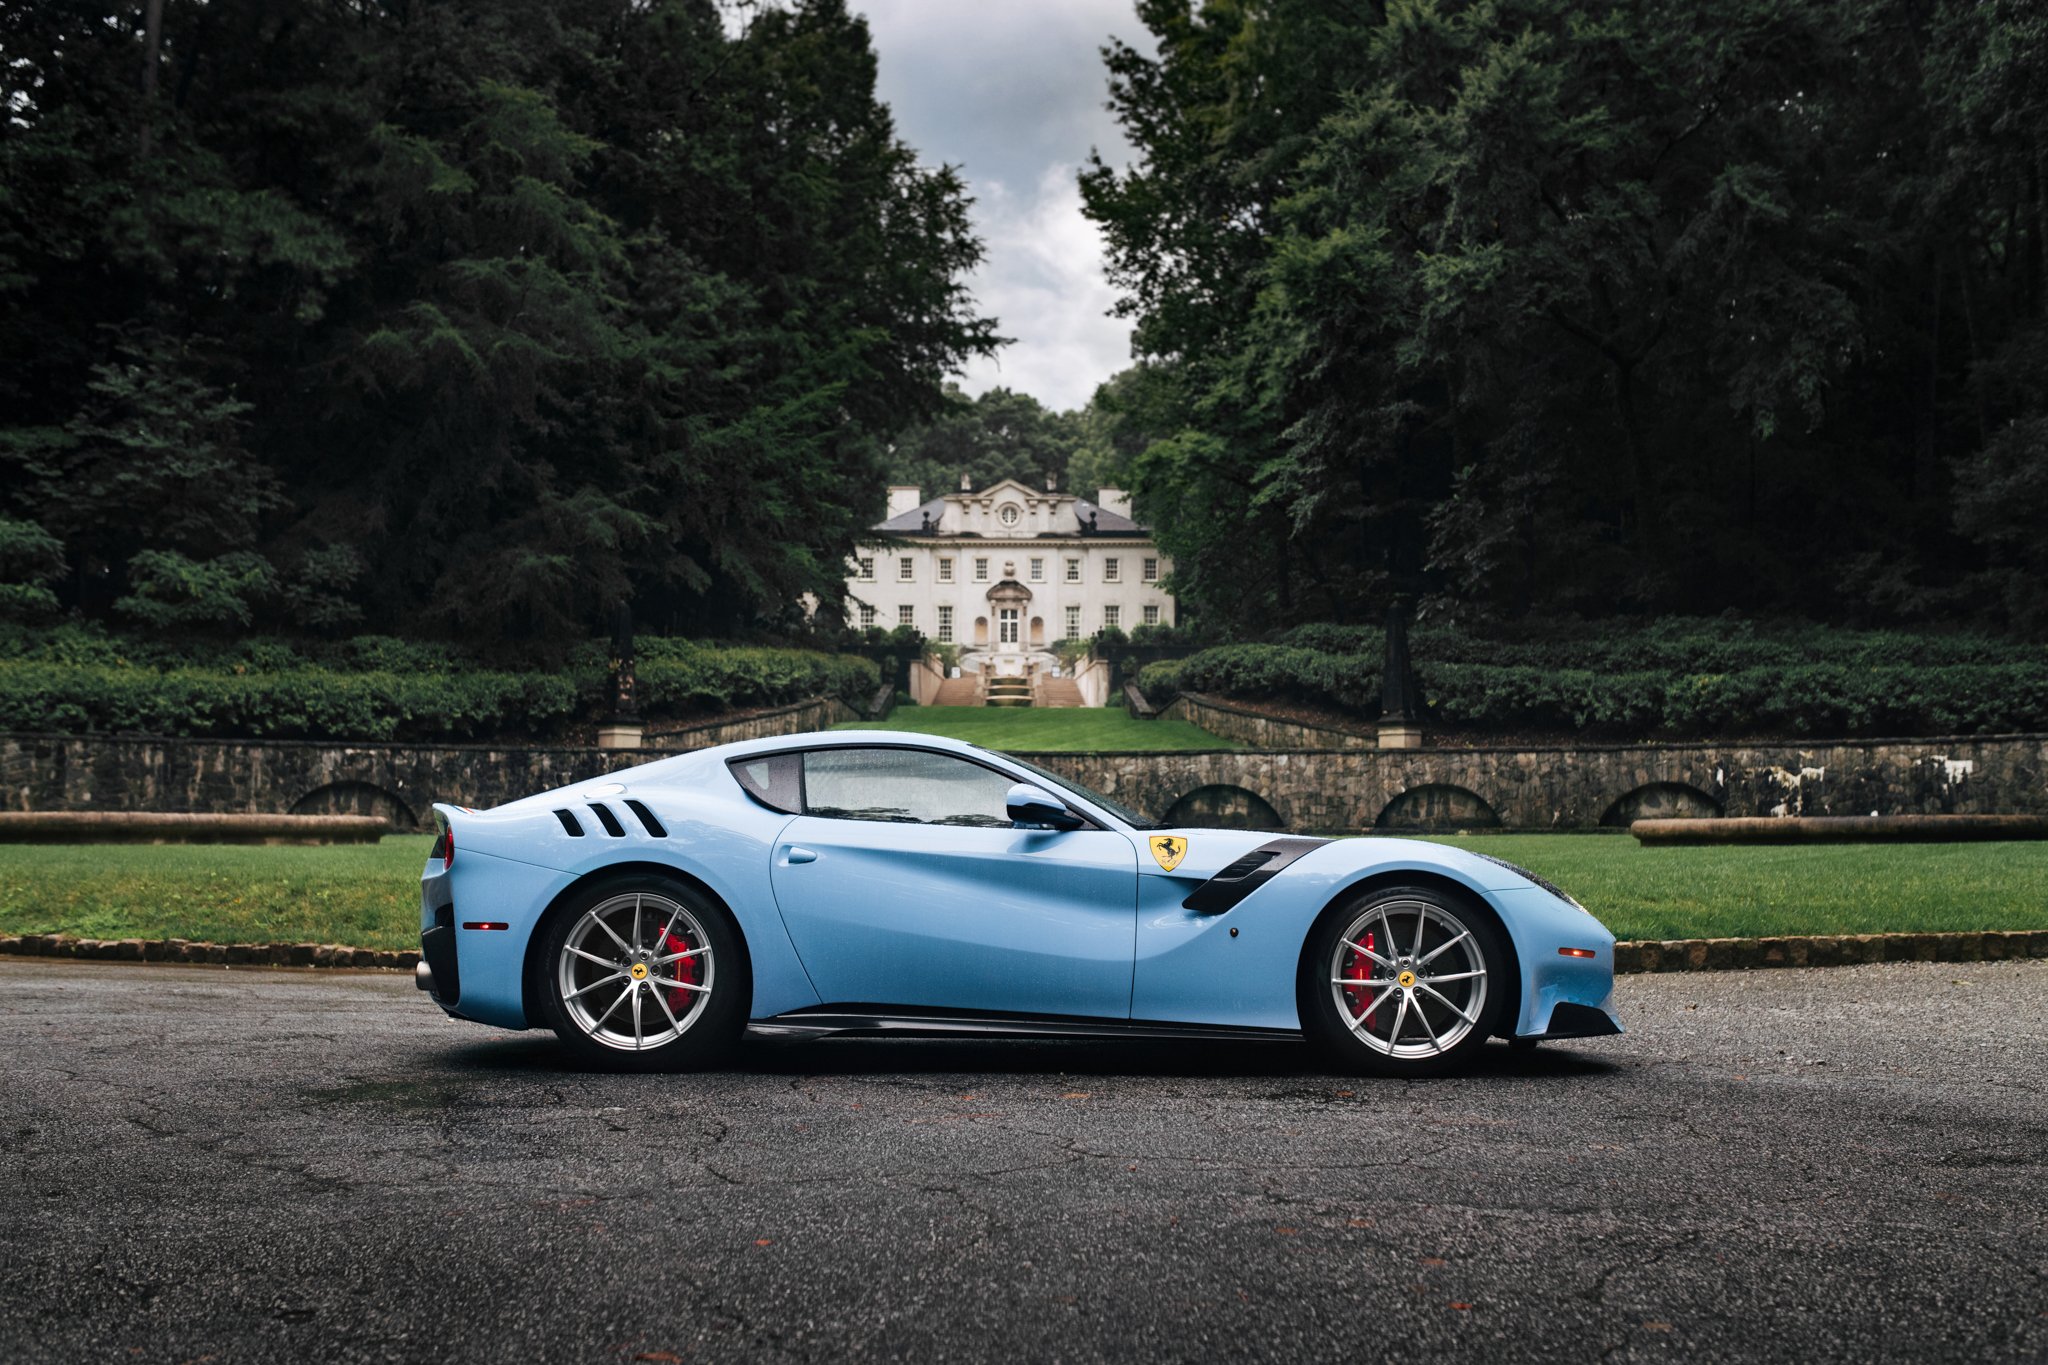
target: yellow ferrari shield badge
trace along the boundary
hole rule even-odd
[[[1187,840],[1178,836],[1166,835],[1154,835],[1149,840],[1152,853],[1162,870],[1170,872],[1183,860],[1188,848]]]

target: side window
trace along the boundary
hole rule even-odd
[[[728,765],[735,778],[748,793],[765,806],[789,814],[795,814],[802,805],[801,758],[799,754],[781,753],[756,758],[734,760]]]
[[[831,818],[944,825],[1009,828],[1006,797],[1013,780],[980,765],[946,755],[915,750],[887,748],[863,749],[814,750],[804,755],[805,810],[808,815]]]

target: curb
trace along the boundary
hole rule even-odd
[[[1893,962],[1964,962],[2048,959],[2048,930],[1701,939],[1617,942],[1613,950],[1616,974],[1849,966]],[[0,937],[0,955],[209,965],[411,970],[421,957],[417,949],[382,950],[331,944],[218,944],[180,939],[93,940],[49,935]]]
[[[1776,968],[1846,966],[1893,962],[1967,962],[2048,958],[2048,931],[1994,931],[1951,933],[1908,933],[1617,942],[1614,949],[1615,973],[1744,970]]]
[[[179,939],[148,939],[98,940],[49,935],[30,935],[0,938],[0,955],[182,964],[411,970],[421,957],[417,949],[383,950],[332,944],[220,944]]]

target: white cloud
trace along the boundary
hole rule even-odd
[[[1131,153],[1106,105],[1108,77],[1099,54],[1112,35],[1151,47],[1129,0],[853,0],[870,24],[879,61],[879,95],[892,109],[900,135],[928,162],[958,165],[975,199],[974,220],[986,246],[986,259],[971,281],[981,312],[997,317],[1000,334],[1016,339],[994,359],[971,362],[961,382],[972,393],[1002,384],[1062,410],[1084,405],[1096,385],[1129,363],[1129,324],[1105,315],[1116,297],[1103,276],[1100,236],[1082,215],[1075,173],[1092,149],[1116,166],[1127,163]]]
[[[1073,165],[1050,165],[1027,194],[1013,194],[999,183],[984,187],[975,209],[976,222],[987,248],[987,260],[971,281],[979,306],[999,319],[1002,334],[1015,340],[991,359],[979,359],[969,364],[961,383],[971,394],[1000,386],[1027,393],[1057,410],[1085,406],[1096,385],[1129,363],[1129,323],[1106,315],[1118,297],[1103,275],[1101,237],[1096,225],[1084,217]]]

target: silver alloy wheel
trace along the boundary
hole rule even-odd
[[[1476,935],[1452,910],[1433,902],[1404,898],[1375,904],[1360,913],[1337,942],[1328,974],[1339,1015],[1356,1037],[1380,1053],[1406,1061],[1441,1057],[1470,1035],[1484,1011],[1488,986],[1486,962]]]
[[[565,938],[557,963],[557,993],[566,1014],[584,1035],[605,1046],[624,1051],[640,1051],[668,1044],[688,1030],[704,1012],[715,986],[713,952],[701,921],[682,903],[657,893],[633,892],[612,897],[584,912]]]

